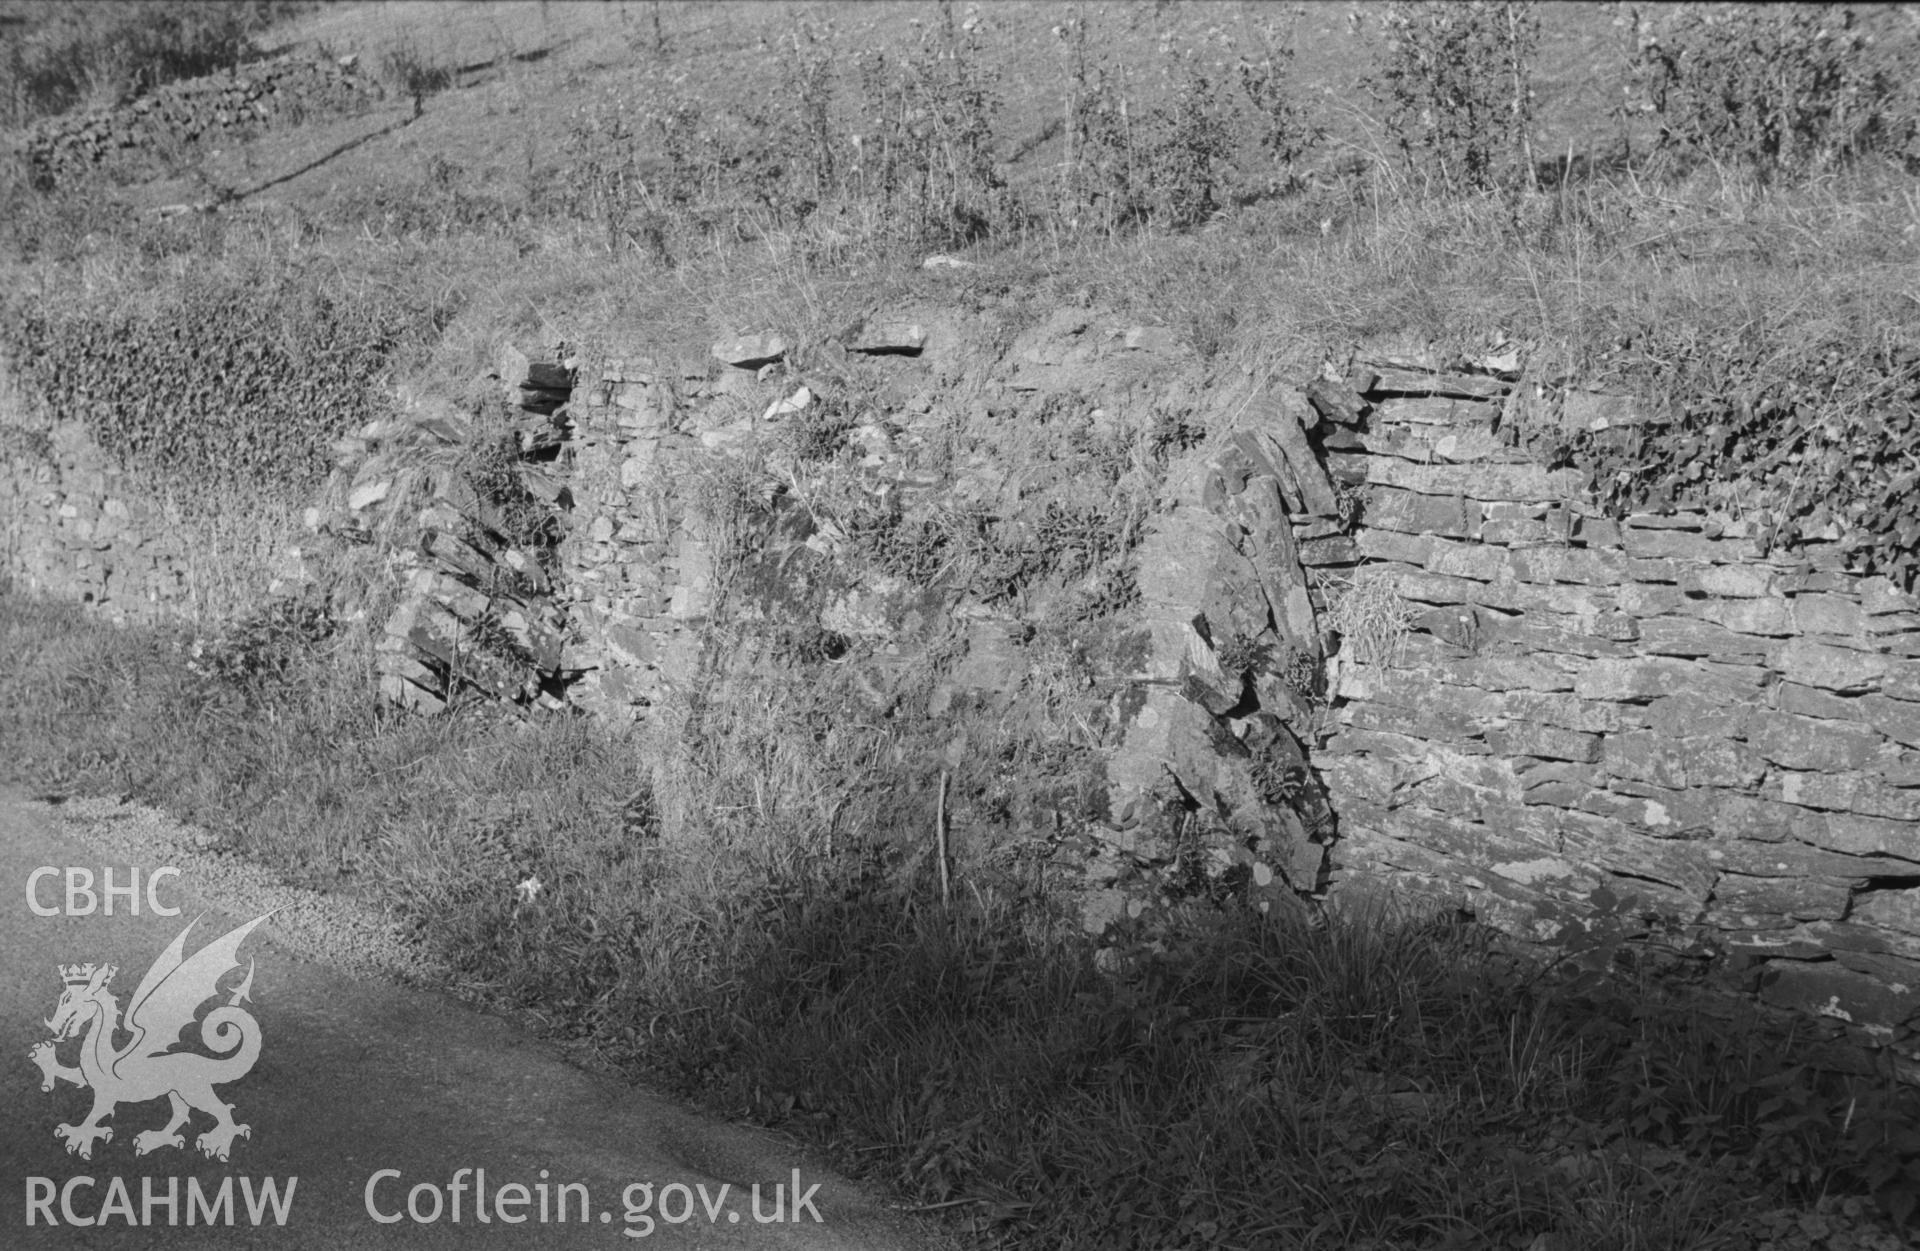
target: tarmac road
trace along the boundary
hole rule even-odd
[[[217,1092],[250,1129],[224,1163],[201,1156],[193,1141],[213,1120],[196,1112],[184,1146],[135,1155],[135,1136],[168,1120],[167,1100],[120,1104],[106,1123],[116,1132],[86,1160],[69,1153],[54,1127],[86,1118],[92,1093],[61,1081],[47,1094],[29,1049],[51,1037],[46,1025],[65,988],[58,966],[94,962],[119,966],[109,986],[124,1014],[149,967],[203,908],[185,944],[186,956],[253,918],[251,900],[229,900],[225,911],[197,894],[192,868],[158,882],[152,898],[180,915],[155,916],[146,892],[153,865],[130,865],[76,839],[57,809],[0,791],[0,1112],[0,1245],[10,1248],[486,1248],[669,1246],[843,1249],[947,1248],[952,1244],[778,1137],[722,1124],[662,1097],[580,1070],[510,1024],[437,995],[355,976],[297,957],[275,939],[272,917],[246,938],[212,1002],[224,1004],[252,961],[251,1003],[263,1039],[256,1064]],[[68,915],[65,869],[86,868],[98,879],[110,863],[118,886],[141,870],[138,916],[117,896],[114,915]],[[557,1201],[566,1182],[585,1186],[589,1219],[582,1223],[580,1190],[568,1190],[563,1224]],[[59,1062],[75,1065],[82,1039],[59,1044]],[[41,866],[58,870],[28,892],[30,878]],[[487,1222],[477,1219],[475,1190],[485,1193]],[[270,1178],[282,1205],[278,1214],[265,1191]],[[231,1185],[231,1224],[219,1195]],[[459,1223],[451,1219],[458,1175]],[[552,1202],[542,1222],[541,1187]]]

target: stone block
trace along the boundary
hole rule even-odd
[[[1550,470],[1534,465],[1481,464],[1459,465],[1423,465],[1390,458],[1373,457],[1366,464],[1366,482],[1432,495],[1449,496],[1457,495],[1481,501],[1519,501],[1564,500],[1575,498],[1581,489],[1581,475],[1575,470]]]
[[[1883,740],[1881,735],[1867,726],[1855,722],[1815,719],[1787,713],[1755,709],[1747,713],[1744,739],[1766,760],[1789,769],[1840,772],[1865,769],[1874,758]]]
[[[1647,731],[1631,731],[1610,735],[1603,740],[1602,760],[1607,771],[1614,776],[1675,789],[1691,786],[1751,786],[1766,773],[1765,763],[1745,745],[1718,738],[1692,738],[1672,739]]]
[[[1649,584],[1678,585],[1683,569],[1682,563],[1671,560],[1658,558],[1638,558],[1630,557],[1627,566],[1627,575],[1637,583]]]
[[[1856,896],[1850,919],[1856,922],[1874,925],[1909,935],[1920,935],[1920,886],[1863,891]]]
[[[1672,613],[1679,610],[1686,600],[1677,586],[1629,583],[1619,587],[1615,596],[1617,608],[1621,611],[1642,619]]]
[[[1484,656],[1454,661],[1449,670],[1451,678],[1460,683],[1498,691],[1566,692],[1574,688],[1574,676],[1565,668],[1546,660],[1520,656]],[[1569,728],[1589,728],[1582,725]]]
[[[1400,801],[1398,794],[1405,776],[1403,769],[1390,759],[1357,754],[1344,754],[1322,759],[1320,773],[1337,811],[1343,811],[1349,799],[1367,800],[1385,808],[1396,806]]]
[[[1482,637],[1483,610],[1468,604],[1433,608],[1415,615],[1411,624],[1414,630],[1423,631],[1463,651],[1471,651],[1477,648]]]
[[[852,351],[869,354],[919,355],[927,340],[928,334],[925,326],[909,319],[895,316],[869,318],[846,346]],[[1171,351],[1178,345],[1170,330],[1152,327],[1134,327],[1127,331],[1124,342],[1128,350]]]
[[[1504,396],[1509,389],[1508,384],[1498,379],[1474,375],[1434,372],[1421,368],[1404,368],[1387,366],[1378,370],[1368,391],[1370,395],[1446,396],[1467,399],[1482,400]]]
[[[1326,743],[1322,750],[1325,754],[1366,753],[1387,758],[1413,766],[1422,766],[1429,760],[1431,753],[1429,746],[1418,739],[1392,732],[1377,732],[1351,728],[1343,731]]]
[[[1920,965],[1911,958],[1869,953],[1845,949],[1836,949],[1831,953],[1834,961],[1851,970],[1874,979],[1892,989],[1906,989],[1915,981],[1915,974],[1920,972]],[[1910,1033],[1909,1044],[1914,1041]],[[1811,924],[1834,924],[1816,922]]]
[[[1529,756],[1580,763],[1594,762],[1600,758],[1600,738],[1597,734],[1585,733],[1530,721],[1514,721],[1503,729],[1487,731],[1485,739],[1494,752],[1510,756]]]
[[[1830,962],[1777,961],[1770,964],[1761,981],[1760,995],[1770,1003],[1802,1012],[1825,1016],[1864,1026],[1888,1029],[1911,1018],[1920,1005],[1920,991],[1906,984],[1893,986]]]
[[[1697,615],[1737,633],[1767,637],[1787,637],[1799,632],[1794,620],[1791,601],[1779,596],[1763,596],[1747,599],[1717,599],[1694,603],[1689,607]]]
[[[1865,612],[1875,615],[1905,612],[1920,612],[1920,598],[1901,590],[1886,576],[1877,575],[1859,581],[1855,588]]]
[[[1842,720],[1866,720],[1865,713],[1866,704],[1863,700],[1835,695],[1830,692],[1790,682],[1782,682],[1775,687],[1775,706],[1784,711],[1812,717]]]
[[[1840,920],[1846,913],[1852,893],[1852,880],[1797,877],[1753,876],[1725,872],[1714,883],[1710,913],[1718,917],[1737,918],[1735,928],[1778,928],[1768,924],[1768,919],[1805,921]]]
[[[1891,699],[1883,695],[1867,695],[1856,701],[1860,707],[1859,716],[1881,733],[1894,740],[1909,747],[1920,747],[1920,704],[1905,700]]]
[[[1479,538],[1482,527],[1481,505],[1472,498],[1428,495],[1386,486],[1370,486],[1364,491],[1362,521],[1365,527],[1415,534],[1432,534],[1460,538]]]
[[[1462,750],[1485,750],[1484,746],[1475,747],[1474,742],[1482,732],[1481,723],[1455,713],[1444,713],[1430,709],[1408,709],[1362,702],[1341,710],[1344,723],[1358,730],[1405,735],[1412,738],[1447,742]]]
[[[1869,616],[1856,600],[1835,594],[1798,595],[1791,603],[1794,627],[1801,633],[1855,636],[1867,633]]]
[[[1506,709],[1509,717],[1575,731],[1594,733],[1616,732],[1622,728],[1618,704],[1581,700],[1575,695],[1522,688],[1507,690]],[[1553,755],[1557,753],[1524,752],[1520,754]],[[1577,757],[1558,757],[1571,760]]]
[[[1574,806],[1583,811],[1643,828],[1658,837],[1671,837],[1681,833],[1674,804],[1649,796],[1629,796],[1606,790],[1588,790]]]
[[[1877,926],[1842,921],[1809,923],[1800,930],[1807,938],[1818,943],[1821,950],[1838,952],[1842,950],[1887,955],[1920,961],[1920,935],[1912,935]]]
[[[1403,562],[1410,565],[1424,565],[1434,540],[1423,534],[1417,535],[1386,529],[1363,528],[1354,537],[1354,543],[1361,555],[1371,559]]]
[[[1588,514],[1578,520],[1575,531],[1575,538],[1591,547],[1610,549],[1622,549],[1624,544],[1622,527],[1611,518]]]
[[[754,370],[783,358],[788,349],[788,344],[781,336],[771,333],[738,335],[713,343],[710,353],[714,359],[738,368]]]
[[[1771,663],[1786,681],[1827,691],[1840,693],[1864,691],[1874,688],[1891,666],[1890,659],[1882,655],[1795,637],[1782,645]]]
[[[1901,867],[1897,861],[1857,857],[1792,841],[1760,843],[1725,839],[1703,844],[1708,864],[1725,871],[1752,877],[1798,878],[1824,878],[1859,886],[1873,877]]]
[[[1343,566],[1357,563],[1361,558],[1362,554],[1355,540],[1347,535],[1333,535],[1302,540],[1298,545],[1299,560],[1302,565],[1310,567]]]
[[[1549,546],[1530,548],[1514,552],[1511,559],[1514,576],[1523,581],[1540,583],[1562,582],[1604,587],[1616,587],[1625,579],[1626,559],[1617,553],[1582,548]]]
[[[1373,419],[1374,426],[1403,424],[1429,426],[1486,425],[1497,410],[1483,402],[1444,396],[1406,396],[1382,398],[1375,405]]]
[[[1423,562],[1429,571],[1437,574],[1490,582],[1508,579],[1512,576],[1511,555],[1506,549],[1495,546],[1433,539]]]
[[[613,625],[606,630],[606,644],[612,658],[630,667],[643,667],[657,662],[657,648],[652,636],[642,629],[627,625]]]
[[[1680,582],[1681,589],[1687,594],[1734,598],[1772,597],[1775,589],[1774,572],[1758,564],[1727,564],[1710,566],[1683,572]],[[1718,541],[1722,550],[1717,554],[1719,559],[1727,559],[1729,554],[1724,551],[1726,541]]]
[[[1765,760],[1747,745],[1722,739],[1702,738],[1679,739],[1685,769],[1690,785],[1709,787],[1747,788],[1759,783],[1768,772]]]
[[[1667,886],[1696,900],[1704,900],[1716,874],[1703,864],[1696,843],[1678,839],[1649,837],[1644,833],[1610,818],[1549,808],[1536,808],[1529,811],[1546,819],[1561,839],[1561,854],[1577,863]]]
[[[1825,814],[1732,791],[1702,790],[1688,792],[1680,802],[1682,823],[1689,829],[1703,829],[1720,838],[1731,838],[1757,842],[1778,842],[1791,838],[1812,841],[1825,826]]]
[[[1731,738],[1743,738],[1747,727],[1747,711],[1743,706],[1718,700],[1689,689],[1679,688],[1674,693],[1657,699],[1647,706],[1647,728],[1671,737],[1713,736]]]
[[[1527,862],[1552,853],[1552,846],[1543,846],[1486,823],[1422,807],[1405,807],[1381,814],[1372,824],[1382,834],[1440,855],[1469,873],[1503,863]]]
[[[1778,788],[1777,798],[1783,802],[1811,808],[1912,821],[1920,819],[1920,792],[1890,787],[1877,777],[1862,773],[1827,774],[1782,771],[1768,785]]]
[[[1470,604],[1509,611],[1518,611],[1517,585],[1509,582],[1485,582],[1402,567],[1392,571],[1394,589],[1405,599],[1423,603],[1444,605]]]
[[[1640,639],[1640,625],[1638,619],[1629,614],[1612,611],[1602,611],[1591,613],[1578,613],[1577,629],[1594,636],[1617,642],[1634,642]]]
[[[1574,693],[1583,699],[1631,702],[1644,702],[1688,687],[1690,683],[1697,683],[1702,675],[1699,667],[1686,661],[1661,657],[1643,658],[1604,658],[1594,660],[1575,676]]]
[[[1674,529],[1650,529],[1638,527],[1630,517],[1628,527],[1623,534],[1623,542],[1626,552],[1633,557],[1643,559],[1672,559],[1706,565],[1718,558],[1719,550],[1716,541],[1696,532]]]
[[[1548,805],[1566,808],[1578,808],[1583,806],[1583,802],[1593,791],[1589,784],[1573,781],[1548,781],[1536,787],[1524,791],[1521,802],[1527,805]]]
[[[1472,429],[1458,428],[1445,433],[1432,441],[1432,452],[1442,459],[1454,463],[1497,462],[1524,463],[1525,456],[1485,428]]]
[[[1410,801],[1435,810],[1471,816],[1481,811],[1490,803],[1518,803],[1522,792],[1512,761],[1483,755],[1469,755],[1437,747],[1420,768],[1430,776],[1421,777],[1410,789]]]
[[[1804,822],[1796,828],[1795,836],[1813,845],[1848,854],[1886,856],[1920,865],[1920,827],[1911,822],[1842,812],[1808,815],[1821,817],[1818,823]]]
[[[1546,520],[1539,519],[1486,520],[1478,536],[1484,542],[1508,546],[1515,546],[1547,543],[1561,537]]]
[[[1657,655],[1721,659],[1737,663],[1756,663],[1766,658],[1768,646],[1759,640],[1696,617],[1671,616],[1651,618],[1640,623],[1640,639],[1643,651]]]
[[[1517,617],[1490,615],[1482,619],[1482,635],[1485,640],[1513,646],[1521,650],[1579,657],[1624,659],[1633,656],[1634,650],[1630,644],[1586,632],[1580,619],[1535,613]]]
[[[1881,680],[1881,691],[1884,696],[1920,704],[1920,661],[1908,660],[1891,661]]]

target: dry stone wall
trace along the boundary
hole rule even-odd
[[[1591,426],[1653,419],[1631,401],[1399,359],[1316,380],[1307,391],[1329,426],[1323,442],[1331,475],[1359,506],[1352,534],[1302,533],[1302,556],[1350,632],[1330,673],[1332,734],[1315,755],[1340,821],[1335,891],[1425,892],[1523,935],[1549,937],[1597,886],[1637,896],[1649,910],[1710,930],[1748,986],[1770,1001],[1842,1020],[1913,1055],[1920,998],[1920,604],[1887,581],[1846,570],[1833,543],[1770,553],[1739,518],[1689,510],[1607,519],[1586,503],[1575,472],[1540,469],[1499,436],[1530,421]]]
[[[0,516],[5,528],[5,575],[12,591],[93,606],[111,619],[127,622],[198,616],[231,593],[258,594],[259,586],[233,586],[234,578],[272,567],[275,554],[272,539],[238,534],[227,537],[250,548],[246,553],[208,551],[205,531],[190,530],[181,509],[155,497],[94,445],[78,422],[63,422],[48,428],[0,423],[5,452],[0,457]]]
[[[872,313],[830,343],[796,346],[774,331],[725,336],[702,361],[501,358],[514,494],[550,511],[558,546],[527,545],[474,481],[476,415],[421,402],[341,443],[339,469],[309,524],[344,545],[404,531],[395,599],[377,625],[388,697],[432,711],[466,692],[632,720],[680,716],[719,680],[778,680],[853,692],[849,709],[954,781],[947,816],[962,847],[974,831],[1073,833],[1083,851],[1085,916],[1093,931],[1142,923],[1182,894],[1246,891],[1276,905],[1375,894],[1461,908],[1520,937],[1549,942],[1583,921],[1602,886],[1658,920],[1711,938],[1720,971],[1772,1003],[1824,1016],[1912,1058],[1920,998],[1920,600],[1843,564],[1837,539],[1770,552],[1741,518],[1687,510],[1609,518],[1593,505],[1577,472],[1537,465],[1512,436],[1546,422],[1585,428],[1654,420],[1634,402],[1527,378],[1510,351],[1469,362],[1387,351],[1302,379],[1261,361],[1204,362],[1165,331],[1098,313],[907,304]],[[194,602],[191,544],[70,428],[10,430],[5,472],[8,568],[15,586],[136,618]]]
[[[25,154],[35,177],[50,185],[79,178],[100,166],[216,135],[234,135],[319,114],[344,112],[364,107],[378,95],[379,85],[360,72],[356,58],[326,58],[289,54],[238,66],[212,75],[163,86],[128,103],[56,116],[36,123],[29,132]]]

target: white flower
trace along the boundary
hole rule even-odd
[[[514,888],[522,903],[532,904],[544,888],[544,884],[535,876],[529,876]]]

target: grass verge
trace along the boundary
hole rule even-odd
[[[1103,969],[1070,918],[1018,875],[977,874],[945,909],[929,879],[878,826],[820,817],[844,798],[803,788],[806,747],[756,729],[774,794],[757,795],[691,757],[661,773],[657,746],[574,719],[527,728],[481,711],[429,721],[376,712],[355,642],[317,610],[260,617],[216,640],[103,627],[71,609],[0,599],[0,718],[8,780],[48,793],[112,792],[158,804],[308,882],[373,891],[485,992],[727,1112],[812,1136],[842,1161],[1008,1245],[1090,1246],[1703,1248],[1902,1245],[1884,1213],[1909,1214],[1916,1191],[1913,1095],[1874,1079],[1819,1076],[1816,1038],[1734,1008],[1685,1007],[1652,978],[1575,996],[1472,929],[1350,911],[1315,929],[1203,908],[1184,918],[1175,941],[1139,945]],[[1809,1220],[1852,1241],[1812,1242]]]

